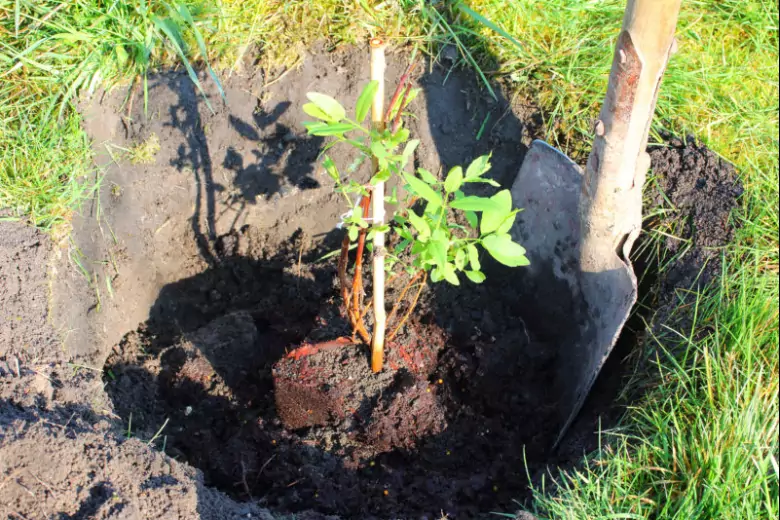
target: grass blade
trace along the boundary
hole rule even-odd
[[[179,30],[175,23],[169,18],[161,18],[153,15],[152,20],[156,27],[166,35],[170,43],[181,60],[185,67],[190,78],[201,94],[207,106],[212,113],[215,112],[209,101],[205,92],[180,43],[181,41]]]
[[[429,10],[438,18],[438,22],[442,25],[453,38],[457,46],[462,53],[464,57],[475,70],[491,95],[496,101],[498,99],[492,87],[481,69],[471,54],[461,41],[455,32],[440,13],[435,9]]]
[[[484,25],[505,38],[522,50],[523,46],[516,39],[503,29],[478,13],[468,7],[465,4],[461,3],[456,7],[460,10],[468,15],[478,22]]]
[[[14,10],[14,19],[15,37],[17,38],[19,37],[20,17],[20,0],[16,0]]]
[[[200,32],[197,28],[194,20],[189,11],[185,5],[178,5],[179,15],[188,23],[193,33],[207,69],[211,77],[215,83],[222,98],[225,99],[225,94],[222,86],[216,74],[209,63],[207,50],[205,42]]]

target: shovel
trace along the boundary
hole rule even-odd
[[[637,281],[629,256],[641,228],[642,216],[642,190],[650,160],[646,150],[648,135],[662,76],[670,56],[677,50],[674,35],[682,0],[629,0],[616,46],[606,95],[594,132],[596,137],[584,172],[565,155],[541,141],[533,141],[512,188],[513,203],[522,209],[512,233],[526,247],[531,264],[520,283],[534,296],[535,311],[551,326],[540,332],[559,345],[557,384],[561,396],[559,404],[561,426],[553,447],[557,446],[581,409],[600,370],[614,346],[637,298]]]

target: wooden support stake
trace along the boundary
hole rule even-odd
[[[374,323],[371,364],[372,370],[376,373],[382,370],[384,355],[385,334],[386,326],[385,291],[385,233],[378,232],[374,234],[373,249],[373,281]],[[384,130],[384,85],[385,63],[385,43],[379,38],[371,38],[370,43],[370,80],[378,82],[378,88],[372,104],[371,117],[373,127],[377,130]],[[372,225],[381,227],[385,222],[385,211],[384,204],[385,182],[377,182],[372,191]],[[378,166],[375,160],[373,167],[376,173]]]

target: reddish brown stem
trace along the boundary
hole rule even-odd
[[[341,294],[344,304],[346,317],[353,330],[353,336],[356,332],[365,343],[370,343],[370,338],[360,316],[353,313],[350,305],[349,284],[347,278],[347,273],[348,257],[350,241],[348,236],[345,236],[342,245],[338,268],[338,276],[341,289]]]
[[[392,128],[392,134],[396,133],[400,127],[401,122],[401,118],[402,112],[407,102],[408,97],[412,88],[411,82],[406,87],[406,88],[394,120]]]
[[[386,121],[390,118],[392,110],[394,106],[401,94],[404,90],[405,85],[414,69],[416,66],[416,62],[412,62],[407,68],[407,69],[400,79],[397,87],[391,99],[384,117],[383,121]],[[401,108],[399,105],[399,114]]]
[[[366,230],[362,228],[359,234],[355,264],[355,272],[352,287],[352,312],[356,319],[362,321],[362,315],[361,311],[363,294],[362,273],[362,266],[366,235]],[[363,219],[368,218],[371,199],[371,193],[362,197],[360,204]]]
[[[288,353],[285,357],[295,359],[293,360],[298,360],[304,357],[312,355],[322,350],[350,345],[354,343],[350,338],[340,337],[338,339],[317,343],[311,344],[306,343]]]

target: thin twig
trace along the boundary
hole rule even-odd
[[[32,471],[28,470],[28,472],[34,478],[43,486],[56,498],[58,497],[58,494],[54,492],[53,488],[42,480],[35,474]]]
[[[419,271],[413,276],[412,276],[403,289],[396,301],[392,309],[388,318],[388,323],[392,323],[399,308],[404,299],[405,295],[423,273],[423,271]]]
[[[293,70],[294,70],[302,63],[302,58],[299,58],[293,65],[286,69],[283,73],[273,80],[263,85],[263,89],[266,89],[272,85],[280,81],[288,74]]]
[[[131,113],[132,111],[134,100],[134,93],[138,78],[141,76],[135,75],[128,90],[128,102],[125,117],[127,120],[132,121]]]
[[[372,308],[373,304],[373,300],[370,300],[362,310],[362,314],[361,317],[365,317],[368,311]],[[402,272],[396,272],[398,273],[393,273],[388,279],[386,283],[389,287],[392,283]]]
[[[297,268],[297,274],[296,287],[300,287],[300,282],[302,275],[302,255],[307,236],[305,232],[301,238],[301,241],[298,255]]]
[[[243,459],[240,462],[242,473],[242,483],[245,491],[250,500],[253,500],[253,498],[248,485],[246,478],[246,470],[245,465]]]
[[[45,23],[64,6],[66,5],[66,2],[63,2],[50,11],[38,21],[30,27],[29,32],[35,32],[39,27]]]
[[[389,340],[392,340],[401,328],[406,322],[415,308],[417,304],[422,291],[425,286],[427,279],[427,273],[424,273],[423,279],[412,303],[404,316],[397,326],[389,336]]]
[[[347,276],[347,271],[348,257],[350,246],[349,236],[345,234],[342,243],[341,251],[338,266],[338,276],[341,289],[342,299],[348,316],[350,307],[349,302],[349,298]]]
[[[265,462],[260,468],[257,473],[255,482],[256,484],[258,480],[262,473],[270,463],[276,456],[276,454],[274,454],[265,461]]]
[[[168,419],[167,417],[162,425],[152,438],[148,441],[147,446],[151,446],[154,442],[161,434],[164,429],[167,425],[169,421],[169,417]]]

